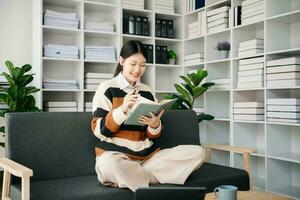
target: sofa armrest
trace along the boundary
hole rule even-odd
[[[212,150],[218,150],[225,151],[242,153],[243,155],[243,159],[244,169],[248,172],[249,176],[250,186],[250,190],[252,190],[252,174],[251,165],[250,154],[256,152],[256,149],[254,148],[250,148],[233,146],[220,144],[202,144],[202,145],[206,150],[206,161],[209,161],[211,158],[211,154]]]
[[[9,197],[10,183],[11,174],[15,176],[20,177],[22,180],[22,200],[29,200],[30,198],[30,178],[33,174],[32,170],[16,162],[6,158],[0,158],[0,167],[3,168],[4,172],[3,177],[2,198],[3,199],[10,199]]]

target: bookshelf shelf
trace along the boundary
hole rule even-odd
[[[75,34],[81,31],[80,30],[80,29],[63,28],[62,27],[50,26],[44,26],[43,24],[42,29],[43,27],[43,31],[48,32],[63,33],[69,33],[73,34],[71,33]]]
[[[58,61],[63,61],[74,62],[78,62],[82,60],[78,59],[74,59],[62,58],[58,58],[46,57],[42,57],[43,60],[47,60]]]

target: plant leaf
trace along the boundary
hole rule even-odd
[[[195,87],[194,89],[193,87],[194,99],[202,95],[208,88],[200,87]]]
[[[191,81],[188,77],[184,76],[180,76],[180,78],[184,80],[185,82],[191,86],[192,86],[192,82]]]
[[[189,92],[191,96],[195,96],[193,94],[193,88],[188,84],[181,83],[182,86]]]
[[[0,127],[0,131],[1,133],[5,133],[5,126],[1,126],[3,127]]]
[[[201,85],[203,86],[201,87],[208,88],[215,85],[216,84],[212,82],[208,82]]]
[[[208,74],[207,70],[202,69],[198,69],[197,72],[197,76],[199,77],[200,81],[200,82],[205,78],[209,75]]]
[[[27,72],[31,70],[32,66],[30,64],[26,64],[22,66],[21,69],[25,72]]]
[[[9,84],[12,85],[16,84],[15,83],[15,80],[12,78],[14,77],[12,77],[5,72],[2,72],[1,76],[4,76]]]
[[[197,114],[198,122],[200,122],[204,120],[209,121],[214,119],[214,116],[208,114],[202,113],[198,115]]]
[[[181,86],[178,84],[174,84],[175,87],[178,93],[182,94],[185,98],[187,100],[191,102],[191,98],[187,90],[186,90]]]
[[[7,67],[7,69],[8,69],[10,74],[12,75],[13,74],[14,66],[12,62],[8,60],[5,62],[5,63]]]

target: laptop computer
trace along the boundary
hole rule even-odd
[[[206,192],[206,191],[205,187],[177,187],[179,186],[173,187],[165,187],[161,186],[163,187],[154,187],[142,188],[138,188],[135,193],[135,200],[204,200]]]

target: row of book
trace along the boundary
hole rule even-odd
[[[109,61],[116,61],[115,48],[112,46],[85,46],[84,50],[85,58],[86,59],[94,60]]]
[[[242,24],[247,24],[252,23],[263,20],[265,15],[264,16],[265,7],[264,0],[244,0],[243,2],[242,0],[241,20]]]
[[[61,58],[78,59],[79,57],[79,50],[78,46],[72,45],[64,45],[46,44],[48,45],[44,45],[44,56],[47,57]]]
[[[74,29],[78,29],[79,23],[79,18],[78,18],[76,13],[70,12],[71,13],[53,11],[53,10],[46,9],[44,13],[44,25],[47,26],[53,26],[67,28]]]
[[[84,26],[86,30],[98,31],[107,32],[116,32],[115,26],[114,22],[107,21],[105,22],[99,22],[85,21],[85,22]]]
[[[92,90],[96,90],[100,83],[101,83],[114,77],[112,73],[97,73],[89,72],[84,74],[84,88],[87,89]]]
[[[300,99],[294,98],[271,98],[267,99],[267,121],[280,122],[295,123],[299,123],[300,121]]]
[[[44,104],[44,111],[49,112],[76,112],[78,111],[77,102],[75,101],[45,101]]]
[[[217,8],[207,11],[207,28],[209,33],[216,32],[223,30],[229,27],[229,14],[230,6],[224,6]]]
[[[220,78],[216,79],[213,79],[209,82],[212,82],[216,84],[214,86],[209,89],[214,90],[229,90],[230,88],[230,79],[228,78]]]
[[[245,41],[239,43],[238,52],[238,57],[243,57],[250,56],[262,53],[264,52],[264,39],[258,38],[254,38],[256,39],[253,39]]]
[[[264,119],[264,102],[258,102],[254,101],[256,102],[234,102],[233,112],[234,118],[234,120],[241,120],[258,121],[263,121]]]
[[[263,87],[264,67],[264,57],[256,57],[252,58],[244,59],[239,60],[238,71],[238,76],[237,87],[238,89],[253,88],[259,88]]]
[[[157,37],[170,38],[174,38],[174,24],[173,20],[169,20],[157,18],[155,21],[155,36]]]
[[[205,22],[206,24],[206,19],[205,12],[202,11],[197,13],[197,20],[188,24],[187,37],[187,38],[191,38],[200,36],[205,34],[206,32],[206,27]]]
[[[185,0],[184,3],[184,9],[185,13],[193,12],[193,11],[201,8],[205,6],[205,0]]]
[[[124,14],[123,19],[123,33],[126,34],[140,35],[149,36],[150,34],[150,27],[148,19],[148,17],[142,16],[137,16],[129,14]]]
[[[48,89],[78,89],[78,84],[77,80],[69,79],[44,79],[43,82],[43,88]]]
[[[84,105],[84,111],[87,112],[92,112],[92,102],[85,102]]]
[[[267,68],[267,86],[270,87],[293,87],[300,86],[300,57],[289,57],[277,59],[270,60],[266,62]]]
[[[122,7],[128,9],[140,10],[144,10],[144,0],[122,0]]]
[[[184,56],[184,65],[186,66],[193,65],[197,65],[204,62],[204,53],[202,52],[198,53],[189,54]]]
[[[175,11],[174,0],[156,0],[155,3],[155,11],[159,13],[166,13],[171,14],[175,13]]]

